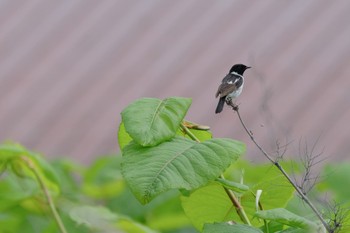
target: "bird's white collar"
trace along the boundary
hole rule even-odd
[[[243,78],[244,78],[244,77],[236,72],[232,71],[234,72],[229,73],[231,74],[239,76]]]

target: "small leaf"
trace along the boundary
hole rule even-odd
[[[122,150],[128,143],[132,141],[132,139],[128,133],[126,132],[125,127],[123,122],[121,122],[119,126],[118,133],[118,142],[120,150]]]
[[[199,141],[203,142],[212,138],[212,133],[208,130],[201,130],[197,129],[189,128],[189,130]],[[177,131],[177,135],[193,140],[189,135],[184,132],[180,129]]]
[[[202,186],[215,179],[234,161],[245,151],[245,146],[240,142],[228,139],[214,139],[208,140],[202,143],[198,143],[181,137],[177,137],[170,141],[162,143],[156,147],[143,147],[133,142],[124,148],[123,152],[122,173],[134,194],[141,203],[145,204],[161,193],[170,189],[184,189],[191,190]]]
[[[220,178],[217,178],[216,181],[217,181],[225,187],[239,193],[241,193],[245,192],[249,190],[249,187],[243,184],[235,182]]]
[[[289,226],[303,228],[301,229],[313,230],[317,229],[317,225],[311,221],[303,217],[297,215],[283,208],[278,208],[274,209],[256,212],[255,216],[266,220],[272,220]]]
[[[186,127],[190,129],[194,129],[203,131],[207,131],[210,130],[210,127],[205,125],[201,125],[196,123],[184,120],[183,123]]]
[[[244,233],[263,233],[261,230],[247,225],[240,224],[236,224],[230,225],[226,223],[215,223],[213,224],[205,224],[203,229],[203,233],[219,233],[217,232],[224,233],[231,233],[235,232]]]
[[[188,98],[172,97],[162,100],[154,98],[144,98],[136,101],[125,108],[121,114],[125,127],[126,132],[139,144],[143,146],[155,146],[174,137],[187,111],[191,104],[192,100]]]

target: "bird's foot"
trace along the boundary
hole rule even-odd
[[[234,103],[233,103],[232,99],[226,99],[226,104],[230,106],[231,106],[234,111],[238,111],[239,109],[239,105]]]
[[[235,104],[231,105],[233,110],[236,111],[240,110],[239,109],[239,105]]]

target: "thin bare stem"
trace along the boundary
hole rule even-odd
[[[29,169],[32,171],[41,187],[49,205],[50,209],[57,224],[61,233],[67,233],[67,231],[57,211],[55,206],[48,189],[45,184],[40,174],[37,170],[33,164],[31,160],[24,156],[20,158],[24,161]]]
[[[257,142],[254,137],[252,133],[246,126],[240,114],[238,107],[231,102],[230,105],[237,114],[241,124],[252,141],[258,148],[269,161],[279,169],[281,173],[285,176],[288,181],[294,188],[300,196],[303,201],[307,204],[319,219],[328,232],[332,232],[332,231],[329,225],[323,218],[321,214],[309,199],[298,186],[291,178],[279,163],[279,162],[274,160],[272,156],[267,153]]]
[[[234,193],[229,189],[225,187],[223,187],[225,191],[232,203],[235,208],[238,215],[243,222],[248,225],[251,225],[250,221],[245,212],[243,207],[241,205]],[[184,132],[193,140],[197,142],[200,142],[200,140],[183,124],[181,124],[181,127]],[[220,175],[220,178],[225,179],[223,175]]]

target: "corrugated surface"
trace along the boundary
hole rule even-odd
[[[346,0],[330,1],[325,0],[271,1],[236,1],[152,0],[96,1],[90,0],[62,1],[44,0],[24,1],[2,0],[0,4],[0,140],[12,139],[51,156],[69,155],[86,161],[97,155],[117,151],[116,133],[121,111],[127,104],[139,97],[149,96],[162,98],[175,95],[194,98],[188,118],[211,126],[215,136],[233,137],[250,143],[238,122],[237,118],[227,107],[222,114],[214,115],[217,99],[213,98],[218,85],[233,63],[244,63],[254,68],[246,72],[245,89],[239,100],[242,114],[259,141],[270,147],[275,141],[298,140],[302,137],[312,141],[322,133],[320,147],[326,147],[326,152],[340,159],[348,157],[350,132],[348,124],[350,117],[350,65],[350,2]],[[249,157],[254,158],[256,151],[249,149]]]

